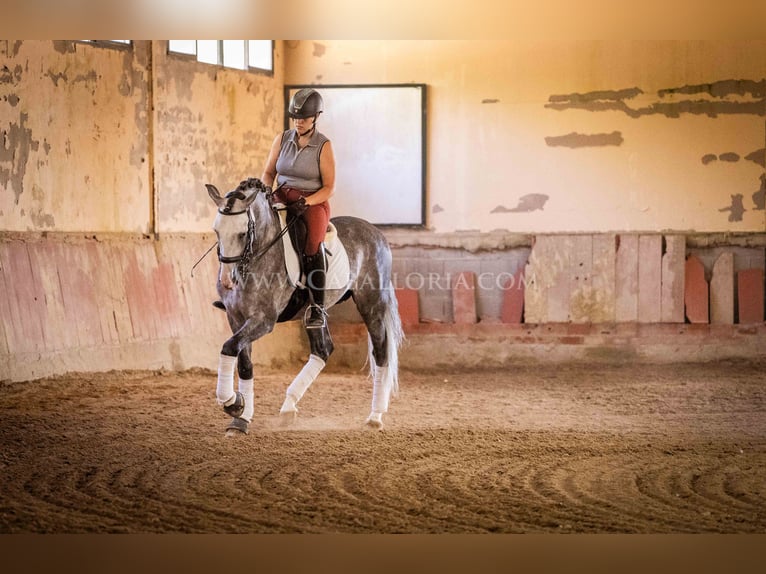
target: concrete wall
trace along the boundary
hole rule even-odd
[[[0,229],[15,231],[119,231],[147,233],[151,231],[152,210],[150,124],[151,84],[149,43],[137,42],[133,48],[107,48],[65,41],[1,41],[0,46],[0,146]]]
[[[766,41],[667,41],[330,41],[286,42],[286,83],[345,84],[417,82],[428,84],[428,225],[437,232],[504,229],[515,232],[705,231],[766,231]]]
[[[283,77],[282,42],[275,43],[275,74],[248,73],[202,64],[191,59],[167,54],[167,41],[135,41],[131,47],[108,47],[68,41],[0,41],[0,132],[4,136],[0,148],[0,184],[3,188],[0,209],[0,230],[27,231],[165,233],[210,231],[214,210],[203,185],[209,182],[228,190],[249,176],[260,176],[273,136],[283,128],[282,96]]]
[[[34,234],[13,235],[5,234],[0,241],[0,380],[27,380],[70,371],[105,371],[113,369],[184,369],[194,367],[216,368],[221,344],[231,334],[224,313],[211,306],[216,297],[215,282],[218,264],[213,256],[204,260],[191,277],[191,269],[197,259],[215,240],[213,234],[167,237],[158,241],[141,236],[118,235],[101,237],[69,235],[55,238]],[[298,325],[280,325],[273,334],[254,345],[254,361],[258,366],[275,367],[298,361],[304,353]]]
[[[158,199],[158,229],[160,233],[175,232],[209,232],[214,215],[214,207],[203,185],[211,182],[222,190],[233,189],[243,179],[260,176],[274,136],[282,130],[284,113],[282,91],[283,79],[282,42],[277,42],[274,57],[274,76],[253,72],[248,73],[199,63],[194,60],[167,54],[167,41],[154,42],[156,122],[155,134],[156,160],[155,176]]]

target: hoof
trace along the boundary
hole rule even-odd
[[[223,407],[224,412],[235,419],[239,417],[243,414],[245,405],[245,401],[244,397],[240,392],[236,392],[235,396],[235,400],[232,404]]]
[[[367,427],[374,429],[382,429],[383,427],[382,417],[382,413],[371,413],[367,419],[365,423]]]
[[[247,435],[249,432],[248,428],[249,424],[245,419],[239,418],[232,418],[231,422],[227,427],[225,436],[228,438],[235,437],[243,435],[241,434]]]

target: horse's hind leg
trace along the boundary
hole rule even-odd
[[[391,396],[398,393],[398,348],[402,338],[401,324],[393,288],[354,293],[354,301],[368,329],[371,372],[373,379],[373,394],[370,414],[366,421],[367,425],[374,428],[381,428],[383,424],[382,417],[387,412]]]
[[[327,360],[333,351],[334,347],[327,325],[321,328],[314,328],[306,329],[309,339],[311,353],[308,361],[286,390],[286,396],[279,413],[287,420],[291,420],[298,414],[297,404],[325,366]]]

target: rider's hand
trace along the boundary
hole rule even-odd
[[[308,207],[308,205],[305,200],[302,196],[300,199],[286,206],[288,212],[296,216],[300,216],[305,212]]]

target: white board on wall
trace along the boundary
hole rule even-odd
[[[362,218],[379,225],[425,225],[425,120],[426,86],[422,84],[392,84],[388,85],[337,85],[285,86],[286,104],[294,92],[303,87],[312,87],[322,95],[325,112],[319,117],[318,130],[332,140],[336,161],[336,189],[331,201],[332,216],[350,215]],[[286,115],[287,128],[292,127]]]

